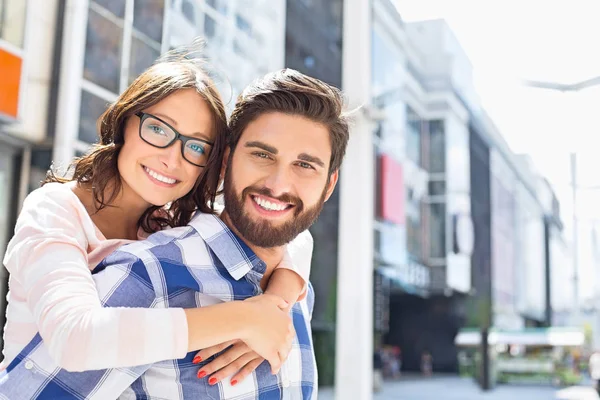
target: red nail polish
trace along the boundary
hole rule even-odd
[[[205,377],[207,375],[205,371],[200,370],[197,375],[200,379]]]
[[[236,380],[232,380],[231,383],[232,386],[234,386],[239,382]]]
[[[217,379],[213,377],[209,379],[209,384],[212,385],[216,384],[217,383]]]
[[[199,356],[195,356],[192,362],[195,364],[197,364],[201,362],[202,360],[203,359]]]

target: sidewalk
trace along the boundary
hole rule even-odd
[[[436,376],[432,378],[416,378],[412,380],[408,377],[396,382],[386,382],[382,391],[373,395],[373,400],[518,400],[522,399],[531,400],[600,400],[593,388],[584,386],[559,389],[549,386],[500,385],[490,392],[482,392],[472,380],[453,376]],[[321,388],[318,400],[334,400],[334,392],[332,388]],[[350,399],[354,400],[368,400],[366,399]]]

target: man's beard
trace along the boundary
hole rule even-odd
[[[275,197],[269,188],[251,186],[244,189],[239,196],[235,191],[229,164],[225,173],[224,186],[225,211],[231,222],[244,239],[257,246],[264,248],[278,247],[287,244],[308,228],[315,222],[323,208],[326,195],[326,186],[317,204],[309,209],[304,210],[303,202],[297,197],[285,194]],[[276,225],[265,219],[253,220],[244,209],[245,200],[251,193],[267,196],[278,200],[282,202],[294,205],[294,212],[290,220]]]

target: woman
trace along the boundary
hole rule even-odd
[[[77,371],[139,365],[170,359],[182,358],[190,351],[204,349],[237,339],[268,360],[275,372],[285,357],[293,336],[289,316],[282,309],[296,301],[302,290],[309,266],[298,272],[292,271],[294,265],[280,265],[274,273],[267,290],[279,295],[263,295],[248,301],[226,303],[200,309],[164,309],[102,308],[90,271],[106,256],[123,244],[143,238],[157,229],[185,225],[196,211],[211,212],[220,181],[219,173],[226,144],[227,127],[224,106],[212,82],[196,61],[179,55],[181,49],[166,55],[136,79],[99,119],[100,144],[88,154],[74,161],[72,179],[61,179],[51,173],[43,186],[29,195],[24,204],[4,260],[10,275],[10,290],[4,338],[4,366],[8,364],[39,330],[50,353],[60,366],[71,371]],[[236,376],[238,383],[244,376]]]

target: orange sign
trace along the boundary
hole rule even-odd
[[[22,59],[19,57],[0,48],[0,114],[4,114],[14,118],[17,118],[18,113],[19,93],[22,65]]]

